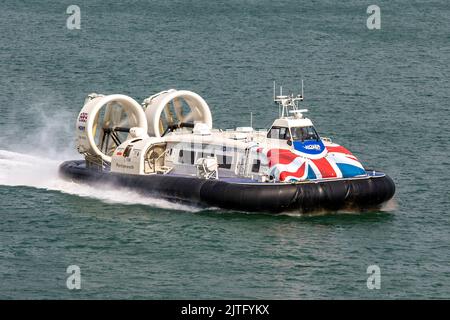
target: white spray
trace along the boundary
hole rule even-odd
[[[50,92],[45,88],[35,89],[38,93],[29,98],[29,102],[25,107],[5,109],[9,125],[0,139],[0,185],[11,186],[26,186],[57,191],[83,197],[95,198],[107,203],[136,204],[169,209],[188,211],[199,211],[200,209],[185,205],[172,203],[168,201],[141,195],[132,190],[105,185],[101,189],[84,184],[72,182],[61,178],[58,173],[59,166],[64,160],[82,159],[75,149],[74,133],[75,129],[75,120],[81,106],[75,104],[70,110],[60,105],[64,99],[56,92]],[[28,88],[21,88],[30,94]]]
[[[190,206],[172,203],[168,201],[141,195],[132,190],[105,185],[102,189],[83,184],[80,184],[60,178],[58,174],[58,167],[62,160],[55,160],[42,157],[13,152],[0,149],[0,185],[13,186],[26,186],[49,190],[59,191],[65,193],[85,197],[95,198],[108,203],[133,204],[145,205],[167,209],[181,210],[186,211],[198,211],[199,209]]]

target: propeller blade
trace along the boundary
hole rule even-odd
[[[138,122],[136,116],[134,114],[130,114],[128,115],[127,116],[128,124],[127,124],[129,128],[136,126]]]
[[[159,124],[159,129],[161,135],[164,131],[165,131],[162,119],[160,119]]]
[[[164,113],[166,120],[167,123],[172,124],[173,124],[173,120],[174,121],[172,113],[170,109],[170,102],[166,104],[164,108]]]
[[[111,107],[110,120],[109,126],[112,127],[119,126],[123,117],[125,113],[123,109],[123,107],[118,104],[116,104]]]
[[[101,125],[103,127],[108,127],[110,126],[112,110],[113,110],[113,102],[111,102],[106,105],[104,117],[103,117]],[[99,115],[100,111],[98,114]]]
[[[173,101],[174,110],[178,120],[179,120],[180,122],[183,117],[183,107],[182,102],[178,99],[180,98],[175,98]]]
[[[194,110],[192,110],[192,111],[187,114],[187,115],[182,118],[182,122],[188,122],[194,119]]]
[[[121,118],[119,122],[115,125],[113,126],[116,127],[132,127],[131,122],[127,115],[125,114],[127,113],[123,113],[124,117]]]

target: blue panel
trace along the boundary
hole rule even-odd
[[[313,170],[309,165],[307,168],[308,172],[307,179],[312,180],[316,179],[317,177]]]
[[[303,141],[305,142],[298,141],[294,141],[293,144],[294,147],[297,151],[308,154],[315,155],[322,153],[325,149],[325,147],[322,141],[321,140],[317,141],[314,140],[310,141]]]
[[[358,167],[352,165],[341,163],[336,163],[336,164],[342,173],[342,174],[344,178],[357,176],[366,174],[365,170],[362,169]]]

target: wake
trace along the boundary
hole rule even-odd
[[[142,205],[165,209],[180,210],[194,212],[200,211],[200,209],[187,205],[174,203],[161,199],[141,195],[132,190],[107,185],[103,188],[93,187],[88,185],[62,179],[58,174],[58,170],[61,160],[56,160],[34,155],[24,154],[0,149],[0,185],[7,186],[25,186],[54,191],[58,191],[66,194],[97,199],[106,203],[117,203],[129,205]]]

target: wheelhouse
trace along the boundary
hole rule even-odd
[[[301,127],[285,127],[273,126],[267,133],[267,138],[272,139],[288,140],[299,141],[317,141],[321,138],[313,126]]]

